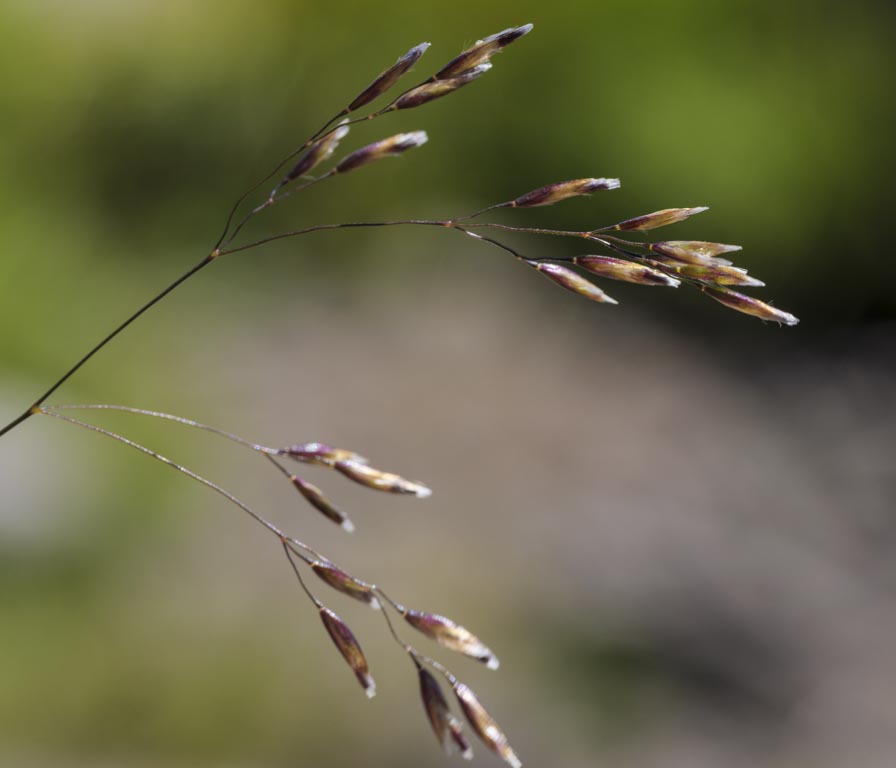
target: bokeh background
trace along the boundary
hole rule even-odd
[[[496,59],[492,73],[450,98],[354,130],[348,149],[399,130],[427,129],[431,142],[416,152],[328,183],[252,225],[249,236],[320,222],[456,214],[517,195],[545,182],[588,175],[622,176],[622,190],[505,219],[586,228],[668,206],[710,205],[710,212],[668,231],[668,236],[742,243],[742,263],[770,286],[760,291],[803,320],[784,329],[726,310],[694,292],[607,285],[620,307],[595,306],[562,291],[499,253],[445,231],[361,230],[315,236],[228,258],[183,287],[110,346],[56,395],[54,402],[119,402],[183,414],[275,445],[317,439],[358,449],[386,468],[428,481],[437,492],[426,502],[381,496],[319,471],[306,475],[353,515],[359,529],[350,537],[313,513],[266,463],[210,436],[130,415],[95,418],[212,477],[359,576],[382,584],[411,606],[443,612],[476,629],[503,658],[498,674],[439,653],[480,694],[528,765],[890,767],[896,762],[896,382],[892,247],[894,10],[884,2],[500,2],[408,3],[4,0],[0,9],[0,233],[0,421],[11,419],[109,328],[207,252],[235,196],[412,44],[434,43],[416,71],[427,75],[473,40],[512,24],[535,21],[535,32]],[[374,612],[318,588],[361,638],[380,687],[374,702],[364,700],[270,537],[223,500],[124,447],[49,419],[34,418],[0,440],[0,764],[20,766],[446,766],[420,709],[413,671]],[[571,253],[576,244],[515,240],[530,253]],[[498,764],[481,746],[476,765]]]

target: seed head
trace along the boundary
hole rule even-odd
[[[427,82],[410,90],[401,96],[391,105],[390,109],[400,110],[416,107],[447,95],[468,84],[482,75],[490,69],[492,64],[485,62],[455,77],[447,79]]]
[[[290,480],[306,500],[315,508],[331,520],[342,527],[345,531],[350,532],[354,531],[354,525],[347,515],[337,508],[326,498],[318,487],[292,474]]]
[[[658,270],[645,265],[613,257],[593,255],[573,257],[573,262],[578,266],[594,274],[607,278],[644,285],[652,285],[676,287],[680,286],[680,281]]]
[[[422,56],[430,46],[430,43],[426,42],[416,46],[398,59],[395,64],[389,67],[370,83],[349,106],[346,111],[352,112],[371,102],[390,89]]]
[[[521,762],[510,747],[506,737],[495,722],[481,704],[473,692],[465,684],[457,683],[454,688],[460,706],[466,718],[473,729],[486,745],[514,768],[521,768]]]
[[[448,746],[448,737],[452,718],[450,713],[448,704],[436,679],[423,667],[417,664],[421,696],[423,703],[424,709],[439,743],[447,752]]]
[[[377,610],[381,609],[381,604],[375,594],[373,585],[367,583],[355,578],[338,568],[333,564],[327,561],[316,561],[311,563],[311,567],[315,574],[330,586],[348,596],[365,603]]]
[[[618,302],[603,292],[600,288],[572,270],[556,264],[551,263],[527,261],[528,264],[557,284],[592,301],[603,303],[617,304]]]
[[[277,454],[288,456],[300,462],[332,467],[339,461],[350,461],[361,464],[368,463],[366,458],[352,451],[337,448],[317,442],[308,442],[310,443],[299,444],[280,449]]]
[[[490,669],[497,669],[499,665],[499,660],[486,645],[479,640],[473,633],[449,619],[440,615],[410,610],[406,610],[402,616],[411,626],[450,650],[459,652],[483,662]]]
[[[534,27],[531,23],[515,28],[509,28],[480,40],[453,59],[435,74],[432,79],[437,80],[443,80],[455,77],[481,64],[488,62],[491,57],[513,42],[525,35]]]
[[[374,680],[370,674],[367,662],[359,644],[348,626],[333,612],[324,606],[320,606],[319,610],[322,621],[333,642],[351,668],[369,699],[375,695],[376,689]]]
[[[614,229],[626,231],[647,231],[682,221],[693,215],[706,211],[709,207],[693,207],[689,208],[677,208],[665,209],[623,221],[615,225]]]
[[[702,291],[720,303],[737,311],[767,320],[790,326],[798,324],[799,320],[793,315],[752,297],[727,289],[708,286],[701,286]]]
[[[648,248],[652,251],[677,261],[693,264],[704,265],[723,262],[715,257],[725,253],[740,251],[742,246],[700,241],[665,241],[650,244]]]
[[[551,205],[569,198],[584,195],[589,195],[598,190],[610,190],[619,188],[621,184],[620,179],[594,178],[585,178],[550,184],[530,192],[517,198],[510,203],[510,207],[533,207]]]
[[[675,265],[675,270],[678,274],[712,284],[729,286],[762,287],[765,283],[748,275],[746,270],[735,266],[720,264],[701,265],[687,264]]]
[[[347,460],[336,462],[334,466],[341,473],[353,481],[373,489],[396,494],[411,494],[424,499],[432,494],[431,490],[422,483],[407,480],[397,475],[380,471],[368,466],[367,464]]]
[[[288,183],[308,173],[321,163],[330,157],[338,146],[340,141],[349,133],[349,126],[344,124],[347,120],[343,120],[338,127],[331,131],[315,142],[303,153],[295,165],[284,178],[272,194]]]
[[[408,133],[401,133],[370,144],[352,153],[339,162],[335,169],[335,173],[344,173],[359,168],[386,157],[395,156],[426,143],[428,137],[425,131],[417,131]]]

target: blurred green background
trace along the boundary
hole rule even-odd
[[[0,7],[0,275],[0,423],[12,418],[108,329],[208,252],[235,197],[413,44],[434,43],[415,71],[421,79],[480,36],[532,20],[536,31],[498,57],[490,74],[450,98],[353,129],[344,150],[397,131],[426,129],[431,141],[412,153],[327,183],[249,225],[247,238],[319,222],[450,216],[515,196],[546,182],[583,176],[620,176],[623,189],[501,220],[584,229],[669,206],[709,205],[712,209],[667,234],[743,244],[741,263],[770,286],[755,292],[801,317],[799,327],[782,329],[730,311],[693,292],[606,285],[621,306],[590,306],[490,249],[440,230],[357,230],[316,235],[227,258],[182,288],[110,346],[53,398],[55,402],[114,402],[179,413],[273,444],[319,439],[359,450],[381,466],[429,481],[437,492],[427,502],[379,496],[321,472],[308,473],[359,525],[351,537],[317,517],[265,463],[208,436],[131,415],[95,418],[215,479],[345,567],[413,606],[445,613],[476,629],[503,658],[497,675],[457,658],[450,664],[483,699],[529,766],[890,766],[894,762],[896,471],[895,309],[887,231],[893,199],[894,10],[885,2],[590,2],[388,3],[6,0]],[[270,538],[222,500],[120,445],[38,417],[0,439],[0,764],[22,766],[444,766],[420,708],[413,671],[372,611],[318,589],[359,635],[380,687],[372,704],[360,693]],[[575,244],[514,239],[528,254],[577,253]],[[497,764],[480,746],[476,764]]]

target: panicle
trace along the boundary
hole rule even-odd
[[[414,47],[400,58],[391,66],[384,71],[367,86],[351,103],[347,108],[346,112],[352,112],[371,102],[390,89],[424,54],[431,44],[424,42]]]
[[[502,50],[507,46],[530,32],[533,27],[532,23],[517,27],[506,29],[478,41],[449,62],[433,76],[433,80],[443,80],[455,77],[481,64],[488,62],[491,57]]]
[[[311,442],[302,444],[298,444],[277,450],[278,454],[287,456],[301,462],[333,467],[339,461],[350,461],[363,464],[368,462],[366,458],[352,451],[336,448],[319,442]]]
[[[272,196],[281,188],[290,182],[308,173],[331,156],[341,141],[349,132],[349,126],[344,124],[348,121],[344,119],[338,126],[313,143],[301,156],[295,165],[270,195]]]
[[[414,628],[443,646],[451,650],[459,652],[483,662],[490,669],[498,669],[499,661],[492,651],[470,631],[444,616],[411,610],[406,610],[403,614],[403,618]]]
[[[653,285],[675,287],[680,286],[680,281],[658,270],[642,264],[622,259],[606,256],[592,255],[573,257],[573,263],[594,274],[611,279],[645,285]]]
[[[391,493],[415,495],[419,498],[425,498],[430,496],[432,492],[428,487],[421,483],[407,480],[397,475],[377,470],[364,463],[350,460],[336,462],[334,466],[341,473],[353,481],[372,489]]]
[[[701,286],[702,291],[720,303],[737,311],[757,317],[761,319],[771,321],[790,326],[798,324],[799,320],[792,314],[749,296],[727,289],[708,286]]]
[[[606,178],[585,178],[555,183],[544,186],[519,197],[512,201],[508,206],[521,208],[551,205],[569,198],[584,195],[589,195],[598,190],[610,190],[619,188],[621,184],[620,179]]]
[[[450,713],[449,706],[437,681],[432,674],[415,661],[418,671],[421,696],[425,712],[429,720],[439,744],[448,752],[448,740],[452,718]]]
[[[483,742],[510,765],[514,768],[521,768],[521,762],[511,748],[505,735],[484,708],[475,695],[467,686],[461,683],[457,683],[454,688],[460,706],[465,716],[473,729]]]
[[[616,304],[618,303],[597,286],[570,269],[553,263],[527,261],[527,263],[557,284],[590,300],[602,303]]]
[[[623,221],[612,227],[617,230],[628,231],[647,231],[682,221],[693,215],[706,211],[708,207],[703,206],[699,207],[665,209]]]
[[[335,173],[344,173],[359,168],[386,157],[395,156],[413,148],[423,145],[429,139],[425,131],[415,131],[408,133],[400,133],[367,145],[352,153],[339,162],[335,169]]]
[[[375,594],[373,586],[354,577],[343,571],[328,561],[313,561],[310,566],[316,575],[330,586],[348,596],[365,603],[377,610],[381,609],[381,604]]]
[[[369,671],[368,665],[365,657],[358,642],[349,628],[334,612],[324,606],[320,606],[319,610],[321,618],[326,629],[337,648],[354,673],[369,699],[376,694],[375,682]]]
[[[354,531],[354,525],[347,515],[337,508],[326,498],[318,487],[292,474],[289,479],[297,489],[310,504],[329,519],[342,527],[345,531],[350,532]]]
[[[449,94],[477,79],[491,68],[492,64],[485,62],[470,69],[455,77],[442,80],[426,82],[408,91],[400,96],[387,109],[399,110],[417,107]]]
[[[689,264],[681,264],[674,267],[676,273],[708,283],[728,286],[763,287],[765,283],[748,275],[745,269],[734,266],[722,264],[699,265]]]
[[[723,262],[717,258],[720,254],[740,251],[742,246],[702,241],[663,241],[647,245],[650,250],[668,258],[687,263],[701,265],[706,265]]]

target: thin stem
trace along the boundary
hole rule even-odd
[[[459,226],[454,228],[464,234],[478,240],[483,241],[501,249],[509,253],[518,259],[528,261],[528,259],[511,247],[495,239],[472,232],[465,228]]]
[[[219,255],[227,255],[255,248],[276,241],[293,238],[315,232],[338,229],[369,228],[408,225],[452,227],[451,221],[419,220],[394,220],[392,221],[364,222],[350,222],[316,225],[274,235],[259,239],[250,243],[221,251]]]
[[[62,376],[21,415],[0,430],[0,437],[39,411],[41,405],[65,382],[91,358],[127,327],[176,288],[209,264],[214,261],[218,254],[214,251],[131,315],[106,336],[89,351]]]
[[[40,408],[35,412],[58,419],[95,432],[111,438],[131,447],[157,460],[218,493],[237,506],[272,533],[282,540],[294,541],[276,526],[254,511],[247,505],[215,483],[182,466],[162,455],[140,444],[114,432],[98,426],[84,422],[49,409]]]
[[[108,404],[62,404],[46,406],[41,410],[48,411],[73,410],[108,410],[148,416],[171,421],[187,426],[210,432],[264,454],[277,454],[277,449],[272,448],[255,443],[230,432],[190,419],[166,413],[127,406]]]
[[[522,227],[491,222],[468,225],[470,229],[485,228],[489,228],[507,231],[529,234],[536,234],[566,237],[570,237],[587,238],[590,233],[589,231],[581,231],[559,230],[544,228]]]
[[[335,175],[335,171],[330,171],[322,176],[307,181],[278,196],[276,195],[276,191],[266,200],[257,206],[241,220],[230,235],[220,246],[225,249],[229,244],[233,242],[239,233],[246,224],[259,213],[268,208],[272,207],[277,203],[311,186]]]
[[[319,610],[323,608],[323,604],[310,590],[304,580],[292,556],[294,554],[307,563],[307,559],[300,553],[291,548],[287,539],[280,539],[287,558],[303,590],[309,598]]]

